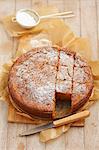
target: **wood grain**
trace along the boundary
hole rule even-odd
[[[17,124],[13,124],[9,123],[8,126],[8,134],[7,138],[8,136],[7,141],[7,148],[8,150],[16,148],[14,149],[17,149],[16,137],[17,133],[16,135],[17,131]],[[10,51],[12,52],[11,55],[13,56],[16,50],[16,45],[15,40],[16,39],[12,38],[11,37],[12,47]],[[9,7],[9,11],[13,12],[11,14],[15,13],[15,0],[13,0],[14,5]],[[12,106],[10,109],[11,109],[12,113],[10,113],[10,117],[12,118],[12,116],[15,116],[15,110]],[[6,2],[8,3],[4,2],[8,5],[9,5],[9,1]],[[10,112],[9,110],[8,113]]]
[[[96,0],[96,12],[97,18],[96,16],[97,22],[97,41],[98,49],[97,47],[98,53],[98,59],[99,57],[99,0]]]
[[[72,150],[75,148],[73,147],[77,147],[74,149],[79,150],[84,150],[84,141],[83,136],[84,138],[83,128],[77,129],[79,128],[72,128],[71,131],[67,132],[69,133],[65,135],[66,150],[70,150],[68,149]],[[67,1],[68,0],[64,1],[64,6],[65,4],[64,8],[67,10],[71,10],[75,13],[75,17],[76,18],[72,19],[65,20],[67,24],[68,22],[69,24],[75,33],[79,36],[80,36],[81,32],[80,32],[81,30],[80,21],[81,23],[80,18],[81,20],[80,15],[80,1],[78,0],[73,0]],[[79,138],[79,143],[78,141]]]
[[[68,11],[71,10],[74,12],[75,16],[74,18],[65,19],[65,21],[68,25],[69,23],[69,25],[72,29],[73,32],[78,36],[80,36],[80,1],[78,0],[73,0],[67,1],[69,0],[64,0],[64,10]]]
[[[92,44],[93,52],[93,59],[96,59],[97,57],[97,24],[96,13],[97,11],[95,0],[90,0],[84,1],[86,0],[81,0],[81,35],[83,36],[87,36],[90,40]],[[87,120],[85,124],[84,133],[84,146],[86,150],[98,150],[99,148],[99,143],[97,143],[99,135],[99,129],[98,125],[99,119],[99,113],[98,109],[99,105],[99,101],[98,100],[97,104],[92,106],[90,110],[91,110],[91,115]],[[87,10],[86,8],[87,6]]]
[[[86,0],[81,0],[81,36],[88,37],[90,40],[92,45],[93,53],[93,59],[97,59],[97,24],[96,9],[96,5],[95,0],[88,0],[84,1]]]
[[[36,135],[28,137],[27,138],[27,146],[28,150],[31,150],[36,148],[36,150],[45,150],[45,143],[41,143],[39,140],[39,134],[36,134]],[[44,1],[38,0],[40,1],[36,0],[32,0],[31,3],[32,3],[31,7],[34,8],[41,7],[43,4],[46,5],[46,1]],[[33,128],[35,126],[33,125],[27,125],[27,129]]]
[[[85,126],[85,128],[71,128],[68,133],[67,133],[52,141],[47,142],[46,144],[42,143],[39,142],[39,136],[37,135],[32,136],[27,138],[26,137],[22,139],[17,136],[17,134],[23,130],[25,130],[34,127],[31,125],[26,125],[18,124],[20,125],[9,123],[7,128],[6,116],[7,114],[6,110],[6,106],[0,103],[0,110],[1,112],[1,107],[5,109],[2,109],[2,114],[4,114],[0,116],[0,149],[9,150],[26,150],[24,149],[31,150],[63,150],[98,150],[99,148],[99,101],[89,110],[91,111],[91,115],[87,120]],[[30,8],[40,7],[43,5],[53,5],[59,8],[60,11],[67,10],[73,10],[76,16],[74,19],[69,19],[65,20],[71,27],[73,30],[78,36],[81,35],[89,38],[92,44],[93,52],[93,59],[96,59],[99,55],[99,0],[27,0],[10,0],[0,0],[0,19],[4,16],[12,13],[16,10],[27,7]],[[14,51],[13,50],[16,46],[16,42],[7,35],[1,23],[0,24],[0,64],[4,63],[4,62],[8,61]],[[16,118],[17,120],[17,116],[15,114]],[[8,54],[9,51],[9,56]],[[98,51],[98,55],[97,54]]]
[[[8,61],[9,59],[10,58],[11,58],[13,50],[13,39],[9,37],[7,33],[5,31],[5,29],[4,29],[2,24],[0,24],[0,40],[1,38],[0,43],[0,57],[2,61],[2,64]],[[0,2],[0,12],[1,18],[8,14],[14,13],[15,9],[15,0],[12,0],[10,4],[9,1],[9,0],[4,1],[2,0]],[[4,141],[6,141],[6,149],[9,149],[9,144],[9,143],[13,141],[14,144],[15,141],[12,140],[13,138],[10,139],[11,136],[12,138],[12,134],[15,134],[15,130],[12,128],[15,126],[11,126],[9,124],[7,129],[8,129],[7,133],[8,131],[7,138],[3,138]],[[15,142],[15,145],[14,146],[17,144]],[[11,147],[12,146],[12,144],[10,145]],[[10,150],[11,148],[10,146]]]
[[[46,146],[46,150],[51,150],[49,149],[56,150],[62,150],[60,149],[65,150],[65,134],[62,134],[64,135],[60,135],[62,136],[58,138],[50,141],[48,142],[47,142]],[[59,10],[60,11],[62,11],[60,12],[64,11],[64,0],[48,0],[48,5],[52,5],[57,7]]]
[[[16,7],[16,11],[20,9],[29,8],[31,8],[31,0],[26,1],[22,0],[18,1],[20,0],[16,0],[16,5],[15,9]],[[27,138],[25,137],[22,138],[18,137],[16,139],[16,144],[17,142],[16,146],[17,144],[17,149],[20,150],[26,150],[27,148]],[[19,133],[27,129],[27,125],[25,124],[17,124],[17,127],[16,131],[17,137],[19,134]],[[15,113],[15,119],[16,121],[20,119],[21,121],[23,118],[23,117],[18,115]]]
[[[8,127],[7,120],[7,112],[8,110],[7,103],[1,100],[0,101],[0,114],[3,114],[1,115],[0,116],[0,150],[6,150],[7,146],[7,125]]]

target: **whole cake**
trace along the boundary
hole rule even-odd
[[[35,116],[43,118],[54,118],[55,114],[55,108],[57,99],[61,101],[62,100],[70,100],[71,102],[71,110],[72,112],[78,109],[79,108],[87,101],[91,94],[93,87],[93,79],[91,69],[85,60],[82,59],[79,55],[74,52],[65,49],[53,47],[43,47],[41,48],[35,48],[19,57],[14,63],[9,73],[8,83],[8,87],[9,93],[12,99],[12,102],[21,110],[31,116]]]

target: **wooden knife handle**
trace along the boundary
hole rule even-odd
[[[63,125],[77,121],[77,120],[85,118],[89,116],[90,114],[91,113],[87,110],[80,112],[67,117],[54,121],[53,122],[53,123],[55,127]]]

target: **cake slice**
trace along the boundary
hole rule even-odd
[[[71,98],[71,107],[72,111],[74,111],[78,109],[85,103],[86,103],[91,95],[93,87],[93,77],[91,69],[87,62],[81,58],[77,53],[75,56],[74,66],[73,77],[72,95]]]
[[[59,62],[57,75],[56,88],[56,99],[65,100],[71,100],[72,88],[72,83],[73,71],[74,61],[74,57],[75,53],[70,51],[66,49],[61,49],[60,52]]]
[[[71,108],[72,112],[76,111],[77,110],[84,104],[87,102],[92,92],[93,84],[89,82],[90,83],[85,82],[87,83],[81,83],[73,82],[73,89],[71,99]]]
[[[76,67],[75,65],[74,70],[73,81],[79,83],[83,83],[81,84],[88,82],[92,82],[93,79],[91,69],[89,66],[83,67]]]

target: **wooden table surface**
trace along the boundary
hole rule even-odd
[[[7,123],[7,106],[2,102],[0,102],[0,150],[99,150],[99,102],[98,102],[90,109],[91,113],[91,116],[86,120],[85,127],[83,128],[77,128],[75,127],[70,129],[68,132],[57,139],[44,143],[39,142],[39,137],[37,134],[33,136],[21,138],[16,135],[22,131],[28,129],[32,127],[32,125],[19,124]],[[41,7],[41,5],[50,5],[48,4],[54,5],[59,8],[60,11],[69,10],[75,11],[74,12],[76,16],[75,19],[69,19],[65,20],[71,26],[73,31],[79,36],[83,36],[89,38],[92,44],[93,52],[93,59],[97,59],[99,55],[98,51],[99,49],[99,0],[0,0],[0,19],[4,16],[15,12],[19,9],[22,8],[26,8]],[[15,49],[16,49],[16,44],[15,39],[9,37],[9,36],[6,32],[1,22],[0,25],[0,46],[4,43],[10,42],[10,44],[5,44],[4,47],[4,52],[0,47],[0,63],[5,62],[11,57],[7,55],[7,51],[9,50],[11,51],[11,55],[13,54]]]

